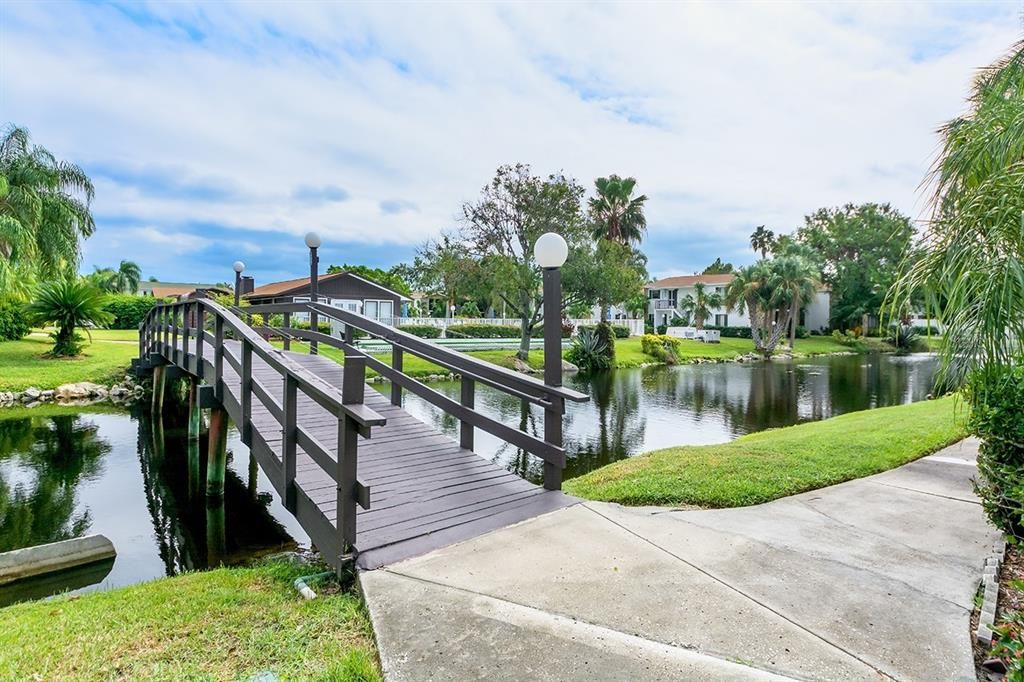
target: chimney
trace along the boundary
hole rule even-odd
[[[239,295],[242,296],[252,292],[254,289],[254,276],[242,276],[240,279],[240,288]]]

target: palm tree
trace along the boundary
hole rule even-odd
[[[134,294],[137,293],[139,284],[141,279],[141,272],[140,268],[135,262],[127,260],[122,260],[119,265],[115,278],[117,292]]]
[[[1024,209],[1024,64],[1024,40],[1013,45],[1010,54],[978,73],[972,92],[970,114],[951,120],[940,129],[942,147],[927,181],[932,188],[931,217],[923,241],[923,253],[910,252],[903,273],[889,293],[886,306],[892,319],[898,319],[916,297],[925,299],[927,312],[945,326],[941,355],[944,379],[957,384],[975,370],[1010,366],[1024,357],[1024,264],[1024,231],[1020,225]]]
[[[26,300],[31,291],[31,285],[35,280],[69,275],[77,269],[80,253],[80,240],[93,234],[95,225],[89,206],[94,194],[93,185],[82,169],[71,163],[59,160],[45,148],[30,144],[27,129],[10,126],[0,139],[0,299]]]
[[[76,327],[88,325],[105,325],[113,321],[113,316],[104,309],[107,297],[105,293],[82,278],[68,278],[46,283],[39,287],[33,301],[25,306],[25,311],[32,323],[42,325],[54,322],[58,330],[53,334],[55,343],[50,355],[57,357],[77,355],[81,348],[80,339],[75,332]]]
[[[703,329],[704,321],[710,317],[714,309],[724,307],[724,298],[721,294],[708,291],[705,284],[697,281],[694,286],[694,295],[687,294],[679,305],[681,310],[693,316],[697,330]]]
[[[752,249],[756,252],[760,252],[763,259],[767,258],[768,251],[771,250],[775,242],[775,237],[774,232],[766,228],[765,225],[759,225],[751,235],[750,242]]]
[[[749,317],[753,343],[758,351],[762,349],[762,336],[766,328],[766,321],[765,317],[768,299],[770,295],[767,272],[763,264],[758,263],[740,268],[726,288],[724,304],[728,310],[736,310],[741,314],[746,311]]]
[[[778,307],[786,309],[786,327],[789,331],[789,340],[790,348],[794,348],[800,310],[812,302],[815,295],[815,267],[805,259],[798,256],[782,256],[771,261],[771,277],[769,281]]]
[[[110,293],[115,293],[118,291],[117,282],[117,274],[112,268],[101,268],[94,265],[94,271],[83,277],[92,285],[103,292]]]
[[[644,212],[644,206],[647,199],[646,195],[632,196],[637,182],[633,177],[621,178],[615,174],[607,177],[600,177],[595,181],[596,196],[589,200],[589,207],[594,223],[593,235],[594,239],[604,238],[624,245],[637,244],[642,240],[647,224]]]

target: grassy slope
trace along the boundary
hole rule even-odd
[[[58,680],[115,679],[175,680],[192,679],[245,679],[262,670],[272,670],[282,679],[341,680],[378,680],[371,628],[358,599],[344,592],[307,601],[300,598],[290,583],[297,576],[312,570],[275,562],[253,568],[223,569],[158,580],[124,588],[73,597],[15,605],[0,610],[0,679],[47,679]]]
[[[51,389],[68,382],[89,381],[107,385],[123,377],[132,359],[138,355],[137,330],[97,330],[92,333],[92,344],[87,341],[82,355],[71,359],[56,359],[43,356],[52,348],[52,341],[44,334],[33,334],[19,341],[0,342],[0,390],[17,391],[33,386],[43,389]]]
[[[937,400],[850,413],[826,420],[750,434],[724,444],[668,448],[608,465],[565,484],[566,492],[585,498],[636,505],[697,505],[707,507],[728,507],[750,505],[884,471],[930,453],[964,437],[965,433],[953,396]]]

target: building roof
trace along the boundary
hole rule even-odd
[[[266,284],[255,288],[242,298],[262,298],[283,295],[309,287],[311,277],[305,277]],[[350,272],[340,272],[322,275],[318,278],[318,284],[347,275],[398,296],[403,300],[410,300],[409,298],[383,285]]]
[[[721,285],[728,284],[735,276],[730,273],[725,274],[690,275],[669,277],[652,282],[645,286],[649,289],[674,288],[690,287],[697,283],[703,283],[707,285]]]
[[[699,282],[706,285],[719,286],[729,284],[735,276],[732,272],[723,274],[710,274],[677,276],[665,278],[646,284],[644,289],[666,289],[690,287]],[[819,282],[815,282],[815,290],[821,292],[830,291],[830,287],[826,284]]]
[[[174,296],[185,296],[199,289],[214,291],[220,293],[231,293],[231,289],[216,284],[194,283],[166,282],[150,282],[148,281],[139,283],[139,293],[146,295],[151,295],[157,298],[164,298]]]

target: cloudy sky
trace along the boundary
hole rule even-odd
[[[648,202],[650,271],[659,276],[697,271],[718,256],[737,264],[752,261],[747,235],[762,222],[779,232],[791,231],[815,208],[849,202],[889,202],[917,218],[923,205],[918,187],[936,148],[935,127],[962,111],[973,70],[998,58],[1022,32],[1022,2],[918,3],[525,3],[507,4],[175,3],[31,2],[0,2],[0,122],[26,126],[39,144],[84,166],[96,182],[97,233],[86,245],[83,270],[129,258],[164,280],[227,280],[232,260],[242,258],[259,284],[304,273],[303,233],[314,228],[324,237],[322,260],[387,267],[410,257],[417,243],[455,225],[461,202],[475,197],[500,163],[527,162],[543,174],[562,170],[589,187],[597,175],[635,175]]]

